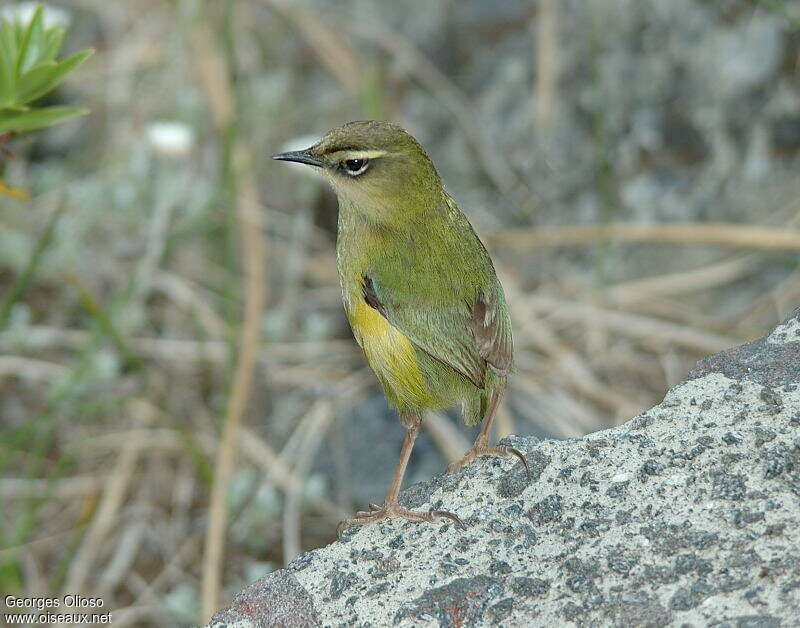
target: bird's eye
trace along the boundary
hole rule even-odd
[[[349,159],[342,162],[342,166],[346,173],[352,176],[356,176],[365,172],[369,164],[369,159]]]

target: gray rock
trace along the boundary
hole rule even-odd
[[[294,575],[289,570],[278,570],[263,577],[239,593],[234,599],[230,607],[215,614],[209,624],[219,628],[224,626],[231,627],[309,627],[321,625],[313,600],[309,594],[299,583]]]
[[[404,491],[403,502],[421,510],[440,508],[457,513],[469,526],[462,531],[447,520],[428,526],[404,521],[388,521],[349,531],[342,540],[304,555],[286,570],[269,574],[237,596],[232,607],[215,615],[217,624],[248,619],[251,625],[418,625],[427,621],[442,626],[470,625],[757,626],[793,625],[800,616],[800,415],[800,362],[797,353],[800,311],[766,338],[702,360],[686,380],[670,391],[661,404],[617,428],[567,441],[514,438],[508,442],[525,452],[532,472],[529,480],[512,458],[482,458],[456,476],[434,478]]]

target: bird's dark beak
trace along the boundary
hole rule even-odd
[[[324,163],[318,159],[312,156],[309,152],[310,148],[305,150],[286,152],[273,155],[271,159],[295,162],[318,167],[323,167]]]

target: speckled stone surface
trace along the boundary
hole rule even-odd
[[[263,577],[236,595],[230,607],[215,614],[212,620],[213,625],[245,628],[249,627],[268,628],[308,627],[321,625],[311,597],[299,583],[292,572],[285,570],[277,570]]]
[[[577,439],[538,441],[511,437],[508,442],[527,453],[531,478],[512,459],[484,458],[458,475],[438,477],[405,490],[403,500],[408,507],[453,510],[468,524],[463,532],[447,520],[430,526],[394,520],[348,531],[341,542],[298,556],[285,570],[268,575],[242,593],[231,608],[214,616],[218,626],[234,620],[243,625],[297,625],[515,625],[768,627],[800,625],[800,422],[800,311],[766,338],[705,359],[654,408],[619,427]]]

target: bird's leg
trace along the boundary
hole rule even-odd
[[[473,445],[465,454],[461,459],[448,465],[447,473],[453,473],[458,472],[469,464],[476,458],[480,456],[491,455],[513,455],[520,459],[526,470],[526,473],[530,474],[527,462],[523,454],[515,448],[503,445],[491,446],[488,445],[489,435],[490,428],[498,405],[502,396],[502,391],[494,391],[491,396],[485,419],[482,428]]]
[[[356,525],[364,525],[388,518],[400,518],[415,521],[424,521],[432,523],[439,517],[449,518],[461,527],[465,528],[464,524],[455,514],[445,511],[433,511],[421,512],[404,509],[398,502],[398,497],[410,455],[421,426],[421,418],[417,415],[411,416],[407,415],[402,418],[407,427],[407,431],[385,500],[383,505],[370,504],[370,510],[357,512],[355,518],[342,521],[338,527],[338,533],[348,527]]]

